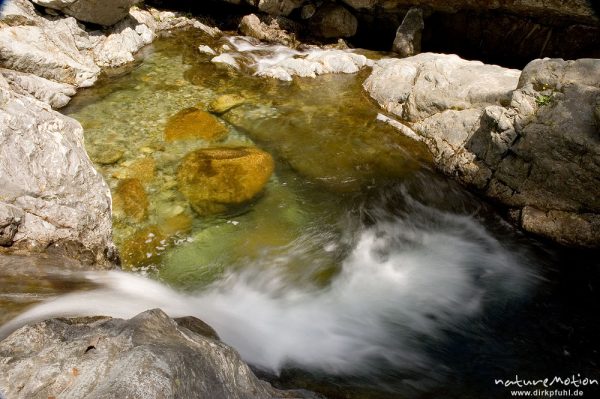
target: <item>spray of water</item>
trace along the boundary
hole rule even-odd
[[[275,372],[290,364],[308,369],[322,370],[329,373],[354,374],[368,373],[373,364],[389,364],[396,368],[427,367],[428,360],[424,349],[425,343],[443,340],[446,332],[467,328],[470,318],[477,316],[499,298],[505,300],[519,295],[527,283],[528,273],[522,259],[495,238],[473,217],[436,210],[409,199],[407,212],[391,213],[382,206],[367,210],[369,221],[356,229],[344,258],[341,271],[326,288],[292,286],[276,269],[253,273],[249,264],[246,272],[233,272],[203,292],[193,295],[180,293],[160,283],[136,275],[119,272],[92,272],[84,275],[100,287],[94,290],[69,294],[34,307],[3,327],[0,334],[5,334],[24,323],[60,315],[105,315],[127,318],[150,308],[161,308],[172,316],[194,315],[206,321],[216,329],[223,340],[237,349],[247,362]],[[333,249],[329,235],[320,242],[318,238],[311,238],[312,245],[321,245],[325,252]],[[299,240],[294,251],[302,251],[307,242]]]

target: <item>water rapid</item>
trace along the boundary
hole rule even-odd
[[[205,321],[215,328],[223,340],[237,349],[247,362],[278,374],[286,365],[336,374],[362,375],[378,372],[378,365],[392,366],[396,369],[430,368],[426,346],[443,342],[448,333],[469,330],[469,321],[496,304],[518,299],[532,282],[532,272],[525,257],[499,241],[474,216],[435,209],[413,198],[401,187],[385,201],[363,206],[352,215],[345,215],[351,233],[332,238],[332,234],[316,234],[312,230],[294,241],[283,255],[251,261],[243,267],[228,271],[221,279],[199,292],[182,293],[163,284],[138,275],[120,272],[88,272],[83,274],[98,288],[65,295],[32,308],[4,326],[0,331],[2,335],[25,323],[57,316],[100,315],[128,318],[150,308],[161,308],[173,317],[193,315]],[[251,262],[287,263],[294,257],[310,257],[313,251],[340,252],[341,269],[325,287],[293,284],[279,268]],[[399,199],[405,203],[401,211],[390,209]]]

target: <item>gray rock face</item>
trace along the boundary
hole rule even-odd
[[[295,9],[300,7],[304,2],[304,0],[258,0],[256,5],[258,6],[259,10],[267,13],[272,15],[283,16],[287,16]]]
[[[409,129],[427,144],[439,169],[517,211],[513,212],[519,224],[526,230],[568,245],[587,246],[600,246],[600,184],[600,126],[595,114],[600,95],[600,60],[586,59],[571,61],[545,59],[531,62],[520,75],[517,71],[460,59],[455,56],[423,54],[411,58],[381,60],[363,86],[382,107],[399,118],[404,125],[402,131]]]
[[[65,106],[76,93],[75,86],[64,83],[59,83],[31,74],[14,71],[0,68],[0,72],[9,83],[12,90],[17,93],[25,95],[29,95],[47,104],[56,109]]]
[[[196,330],[189,319],[180,324],[159,310],[150,310],[128,320],[94,317],[75,319],[54,319],[23,327],[0,342],[0,390],[10,398],[36,399],[53,397],[98,399],[103,398],[213,398],[234,399],[293,398],[306,397],[297,392],[279,391],[257,378],[234,350],[212,337],[202,336],[203,329]]]
[[[421,36],[424,28],[423,13],[420,8],[411,8],[406,15],[398,29],[392,46],[392,50],[400,55],[400,57],[406,57],[415,55],[421,52]]]
[[[129,9],[140,0],[46,0],[30,0],[39,5],[58,10],[81,21],[89,22],[106,26],[110,26],[115,24],[126,17],[129,13]]]
[[[292,45],[294,42],[294,36],[282,29],[276,19],[272,19],[270,24],[268,25],[260,20],[256,15],[251,14],[243,17],[240,23],[239,29],[244,35],[255,38],[262,41],[273,43],[277,43],[285,45]]]
[[[314,15],[308,20],[312,33],[323,38],[337,38],[350,37],[355,35],[357,30],[358,24],[356,17],[343,6],[331,4],[326,4],[319,8],[318,8]]]
[[[92,254],[92,261],[100,265],[107,265],[114,256],[114,250],[111,238],[111,201],[110,190],[100,175],[96,172],[83,147],[83,130],[78,122],[51,110],[49,106],[33,98],[15,93],[6,88],[0,88],[0,235],[3,246],[11,246],[15,249],[43,249],[51,244],[62,245],[69,243],[77,243]]]

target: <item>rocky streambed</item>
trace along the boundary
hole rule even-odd
[[[0,345],[0,391],[11,397],[108,397],[143,394],[147,397],[315,397],[308,391],[279,391],[254,376],[254,372],[282,390],[303,388],[330,397],[503,397],[506,393],[492,379],[524,374],[535,376],[577,372],[594,379],[596,357],[597,249],[600,234],[597,199],[600,61],[536,60],[520,71],[430,52],[400,59],[389,53],[348,49],[343,42],[321,47],[302,44],[289,33],[249,15],[241,24],[246,37],[220,31],[185,15],[136,7],[116,26],[96,30],[19,0],[9,3],[2,16],[1,129],[0,275],[2,316],[4,340]],[[90,270],[116,267],[118,261],[125,272],[95,272]]]

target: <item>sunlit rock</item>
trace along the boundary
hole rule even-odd
[[[238,147],[236,148],[218,148],[202,149],[191,152],[184,159],[179,167],[177,176],[179,189],[189,201],[194,210],[201,214],[222,212],[226,210],[228,205],[241,204],[253,198],[260,193],[268,181],[274,169],[274,161],[269,154],[256,148],[248,147]]]

